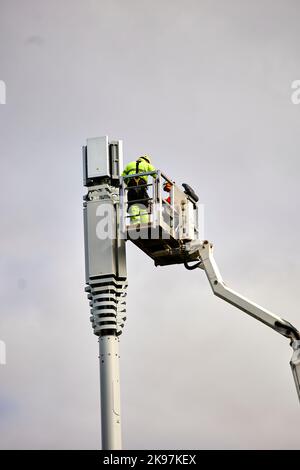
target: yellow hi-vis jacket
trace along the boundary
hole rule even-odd
[[[122,176],[125,177],[128,175],[133,174],[148,172],[155,171],[155,167],[143,159],[138,159],[138,160],[128,163],[124,169]],[[141,176],[141,178],[145,180],[147,183],[148,179],[148,175]],[[126,182],[126,177],[125,180]]]

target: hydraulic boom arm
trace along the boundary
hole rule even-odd
[[[192,269],[198,267],[204,270],[209,281],[214,294],[229,303],[243,311],[291,340],[291,345],[294,351],[292,358],[290,363],[295,381],[296,386],[299,399],[300,401],[300,332],[291,324],[285,320],[275,315],[267,310],[252,302],[225,285],[213,256],[213,249],[212,244],[207,241],[201,242],[195,241],[187,244],[186,247],[189,255],[198,251],[200,262],[191,267],[186,265],[187,269]]]

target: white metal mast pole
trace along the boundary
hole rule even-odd
[[[99,350],[100,372],[101,402],[101,420],[102,442],[102,449],[117,450],[122,448],[121,427],[120,396],[119,345],[118,337],[113,335],[105,335],[99,337]]]

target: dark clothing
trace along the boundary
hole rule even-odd
[[[127,187],[131,189],[128,189],[128,210],[132,205],[139,204],[140,204],[147,208],[149,207],[149,195],[147,191],[147,183],[143,178],[139,178],[137,179],[133,179],[129,180]],[[137,187],[134,186],[139,186]],[[135,200],[140,200],[138,201]]]

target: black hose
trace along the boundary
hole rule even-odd
[[[193,270],[197,268],[201,265],[202,261],[200,261],[193,265],[189,265],[187,261],[184,261],[184,265],[187,270]]]

